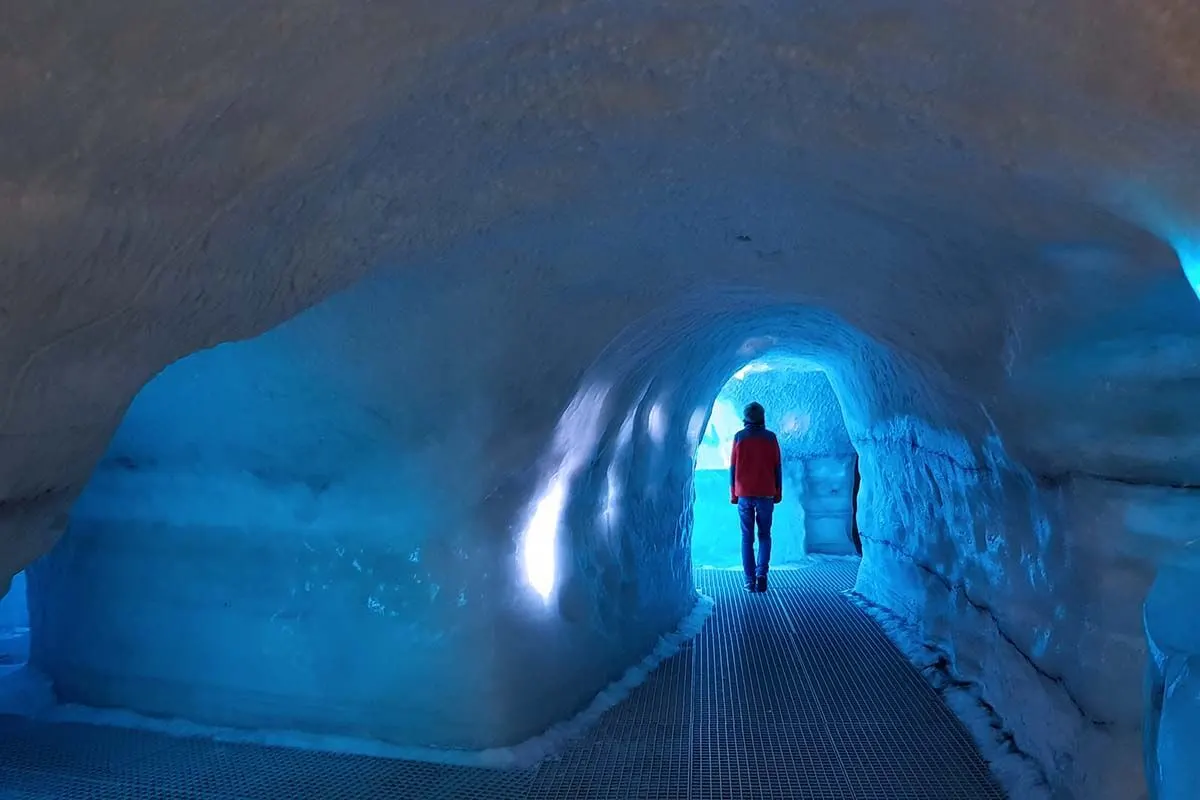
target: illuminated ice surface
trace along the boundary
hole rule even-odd
[[[395,281],[358,288],[258,339],[208,350],[169,368],[140,394],[79,502],[60,546],[29,569],[34,666],[52,679],[60,701],[225,726],[280,729],[372,738],[399,746],[481,750],[516,746],[573,716],[690,613],[696,601],[684,550],[643,555],[635,527],[646,515],[635,496],[621,503],[623,518],[604,534],[617,562],[595,563],[602,549],[570,542],[597,510],[576,500],[604,421],[605,391],[585,392],[562,413],[543,471],[519,487],[474,504],[463,502],[500,475],[486,449],[510,447],[506,438],[488,441],[468,414],[412,410],[411,365],[398,355],[390,370],[369,356],[403,336],[403,320],[363,313],[363,305],[402,289]],[[346,341],[323,352],[311,342],[335,327]],[[517,538],[496,533],[520,528]]]
[[[742,409],[752,400],[765,405],[767,425],[779,438],[783,461],[784,501],[775,511],[772,536],[772,564],[795,563],[810,554],[853,554],[853,495],[857,457],[847,434],[840,405],[825,375],[808,363],[781,357],[760,359],[735,373],[718,395],[696,457],[695,494],[692,553],[695,565],[740,568],[740,531],[736,508],[729,503],[729,462],[733,437],[742,427]]]
[[[1054,3],[727,2],[274,3],[248,14],[238,4],[127,2],[56,10],[41,3],[5,22],[15,48],[0,75],[0,583],[29,567],[32,657],[64,700],[235,727],[371,737],[398,746],[480,749],[515,746],[570,718],[653,649],[695,606],[690,542],[708,537],[696,460],[708,412],[728,377],[767,356],[785,355],[819,367],[829,381],[862,478],[855,509],[864,557],[857,590],[907,649],[997,718],[995,739],[1066,798],[1115,800],[1191,793],[1192,647],[1146,599],[1166,591],[1173,608],[1196,607],[1195,582],[1171,583],[1195,539],[1200,460],[1200,305],[1194,290],[1200,138],[1199,11],[1187,0],[1064,0]],[[804,541],[845,544],[843,513],[817,536],[798,493],[783,505]],[[816,472],[828,497],[851,473],[829,461]]]
[[[28,618],[26,582],[24,573],[18,573],[13,579],[8,593],[0,597],[0,665],[8,665],[23,662],[27,659]]]

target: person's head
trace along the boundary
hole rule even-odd
[[[743,414],[743,422],[748,425],[760,426],[765,425],[765,412],[763,406],[757,402],[752,402],[745,407]]]

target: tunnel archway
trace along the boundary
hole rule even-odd
[[[796,564],[809,555],[855,555],[854,498],[857,492],[857,454],[846,430],[841,405],[826,375],[816,364],[773,352],[742,367],[725,383],[712,406],[706,429],[697,450],[694,481],[695,501],[691,547],[694,567],[734,568],[739,565],[737,518],[728,505],[730,455],[734,436],[743,426],[741,410],[751,401],[765,405],[767,428],[776,432],[781,446],[784,503],[776,509],[773,521],[772,565]]]
[[[1080,609],[1052,603],[1053,589],[1069,573],[1054,511],[1029,472],[1010,456],[985,406],[958,394],[952,380],[898,348],[883,345],[839,317],[806,306],[737,290],[693,299],[625,331],[585,375],[571,408],[587,407],[591,432],[575,459],[591,468],[577,472],[560,519],[555,594],[579,618],[618,618],[639,608],[639,598],[603,589],[624,548],[639,547],[657,563],[651,586],[681,586],[687,569],[686,535],[693,523],[687,464],[704,428],[692,422],[710,406],[727,374],[777,347],[823,365],[845,406],[846,423],[861,459],[859,506],[863,558],[855,594],[871,608],[890,612],[878,618],[919,663],[946,675],[940,686],[970,687],[954,702],[982,746],[995,757],[1014,785],[1036,792],[1055,782],[1091,784],[1099,779],[1096,765],[1107,764],[1125,792],[1139,788],[1137,709],[1121,709],[1122,725],[1094,725],[1088,706],[1102,699],[1080,700],[1074,687],[1087,678],[1054,652],[1069,649]],[[653,523],[654,541],[624,541],[612,534],[624,518]],[[1015,639],[1004,620],[1011,616],[1055,621],[1036,629],[1039,641]],[[1077,774],[1054,777],[1048,767],[1057,752],[1086,753]],[[1052,709],[1037,717],[1018,711],[1031,695],[1044,697]],[[542,469],[542,484],[562,477],[562,459],[553,458]],[[660,423],[666,397],[675,409],[663,434]],[[588,525],[600,509],[603,525]],[[612,503],[614,483],[622,503]]]
[[[78,702],[205,718],[206,723],[356,733],[412,746],[483,749],[520,743],[571,716],[697,610],[691,556],[693,465],[704,419],[728,375],[770,352],[784,351],[822,366],[842,404],[849,437],[861,459],[864,551],[858,594],[899,614],[925,638],[1003,675],[986,699],[1002,707],[1019,701],[1003,681],[1035,675],[1021,691],[1059,691],[1039,683],[1038,669],[1002,647],[1004,635],[983,603],[1022,602],[1021,612],[1053,619],[1056,610],[1038,607],[1059,563],[1034,481],[1007,453],[984,408],[959,393],[953,380],[918,356],[802,299],[743,289],[700,292],[645,316],[610,339],[588,369],[564,365],[565,379],[505,415],[503,376],[487,376],[494,394],[469,392],[476,378],[432,351],[396,351],[395,362],[376,360],[410,324],[390,312],[408,286],[382,279],[356,288],[258,339],[224,346],[178,362],[143,391],[74,514],[71,532],[34,577],[34,617],[43,634],[34,659],[50,669],[63,695]],[[187,618],[196,627],[191,664],[162,659],[154,630]],[[348,665],[357,670],[355,691],[336,697],[352,714],[332,719],[323,707],[325,679]],[[121,640],[124,664],[116,664],[94,638],[100,630]],[[441,475],[452,474],[463,500],[444,505]],[[180,700],[201,677],[210,693],[203,704]],[[381,642],[401,671],[371,661]],[[1014,732],[1023,747],[1043,745],[1030,729]],[[257,706],[239,701],[249,693],[272,696]],[[147,672],[161,683],[157,692],[143,692]],[[398,578],[380,590],[380,573]]]
[[[695,601],[688,550],[691,472],[697,432],[725,376],[770,349],[793,346],[836,367],[844,385],[861,389],[864,374],[889,382],[894,369],[875,345],[836,317],[741,289],[697,296],[622,332],[584,375],[553,431],[532,431],[526,452],[542,449],[541,476],[522,470],[500,491],[468,486],[470,496],[483,498],[481,519],[453,506],[465,526],[431,510],[423,496],[437,496],[438,469],[454,470],[454,443],[477,447],[488,429],[476,427],[491,411],[484,399],[455,430],[438,429],[436,446],[418,420],[437,411],[444,388],[414,399],[407,388],[426,361],[442,384],[456,380],[434,357],[384,372],[367,355],[396,337],[396,321],[381,298],[406,286],[385,279],[361,286],[256,339],[201,352],[172,366],[142,390],[72,515],[71,533],[48,559],[31,572],[36,661],[49,670],[65,700],[103,706],[137,705],[152,715],[205,716],[214,724],[358,729],[407,744],[479,747],[522,740],[580,706],[689,614]],[[353,683],[392,698],[434,695],[416,673],[384,675],[353,654],[390,626],[408,619],[413,637],[442,643],[446,660],[464,648],[485,647],[496,631],[510,645],[486,671],[483,695],[465,703],[453,734],[396,729],[396,720],[427,718],[417,705],[352,721],[298,716],[267,697],[317,699],[328,677],[346,664],[365,671]],[[854,404],[860,421],[881,401],[904,415],[930,394],[897,371],[886,398],[860,391]],[[163,660],[154,629],[190,625],[187,658]],[[531,709],[530,660],[544,661],[549,653],[563,666],[557,683],[538,676],[536,691],[551,700]],[[449,683],[447,663],[436,655],[419,667]],[[213,694],[202,704],[188,687],[196,681]],[[102,632],[122,643],[116,650],[95,639]],[[460,531],[451,537],[430,534],[444,525]],[[517,541],[496,533],[519,527]]]
[[[665,473],[678,480],[694,463],[705,421],[726,377],[769,354],[782,352],[828,370],[829,379],[846,406],[846,420],[856,442],[872,443],[874,418],[884,420],[885,435],[902,434],[906,448],[935,428],[923,420],[948,417],[941,444],[955,444],[954,455],[969,456],[971,448],[966,435],[945,432],[987,426],[976,410],[961,402],[918,370],[833,315],[736,291],[704,298],[660,316],[640,330],[630,330],[593,368],[583,385],[609,387],[603,402],[591,401],[599,421],[592,424],[607,431],[590,437],[609,477],[616,477],[619,491],[639,490],[643,503],[662,496],[667,485],[660,478]],[[603,502],[606,523],[611,525],[615,517],[611,491]],[[556,463],[544,472],[547,476],[561,474]],[[662,419],[669,402],[671,410],[664,433]],[[646,454],[639,461],[625,457],[634,452]],[[685,496],[691,482],[680,482]]]

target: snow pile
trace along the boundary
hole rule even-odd
[[[1035,760],[1016,747],[1011,731],[1006,730],[1001,719],[984,697],[980,686],[957,675],[947,654],[924,642],[905,619],[853,592],[846,592],[849,598],[875,620],[886,635],[916,667],[968,729],[995,777],[1011,798],[1022,800],[1051,800],[1053,794],[1042,770]]]
[[[352,737],[310,734],[296,731],[250,730],[202,725],[179,719],[159,719],[128,711],[63,704],[36,715],[55,722],[71,722],[151,730],[174,736],[212,739],[216,741],[254,744],[437,763],[460,766],[521,769],[532,766],[559,753],[572,741],[583,735],[609,710],[617,705],[646,680],[659,665],[679,652],[683,645],[698,634],[713,610],[714,602],[706,596],[697,593],[697,600],[692,610],[680,623],[675,631],[661,637],[652,652],[597,695],[587,707],[569,720],[555,725],[543,733],[514,746],[475,751],[403,746]]]

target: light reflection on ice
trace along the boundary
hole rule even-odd
[[[571,480],[593,457],[603,425],[603,411],[609,387],[593,386],[576,395],[561,417],[556,428],[552,457],[555,463],[547,470],[548,474],[543,480],[543,488],[535,494],[527,522],[521,537],[521,558],[526,580],[542,599],[548,601],[553,593],[557,579],[558,540],[564,511],[569,501],[569,488]]]
[[[667,414],[661,402],[657,402],[652,407],[648,415],[647,427],[650,437],[655,444],[661,446],[665,441],[669,419]]]
[[[698,408],[693,413],[689,421],[688,430],[688,437],[689,443],[693,446],[698,446],[704,432],[707,409],[703,408]]]
[[[548,599],[553,591],[556,580],[557,537],[566,495],[564,482],[561,476],[556,475],[549,486],[539,499],[523,537],[523,559],[526,578],[530,586],[544,599]]]
[[[1196,294],[1200,298],[1200,243],[1188,239],[1186,240],[1177,240],[1174,245],[1184,273]]]

